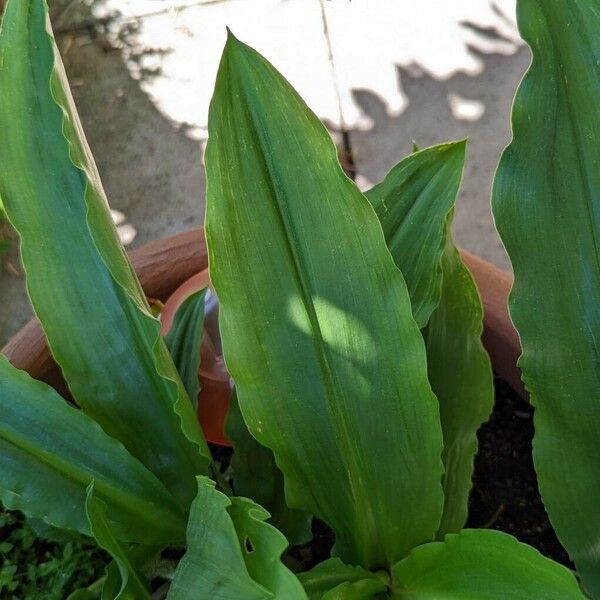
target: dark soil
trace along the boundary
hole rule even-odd
[[[532,457],[533,419],[533,408],[523,400],[503,380],[496,378],[496,404],[490,420],[480,428],[478,435],[479,441],[479,451],[475,461],[474,483],[470,498],[467,527],[496,529],[513,535],[519,540],[536,548],[543,554],[573,569],[566,552],[558,540],[550,523],[539,493]]]

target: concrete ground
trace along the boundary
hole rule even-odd
[[[413,139],[422,147],[443,141],[470,137],[469,157],[455,222],[456,238],[461,245],[506,269],[508,262],[493,228],[489,205],[490,185],[500,153],[509,139],[509,112],[514,90],[527,65],[530,55],[519,39],[514,23],[514,0],[352,0],[100,0],[55,0],[52,6],[56,35],[83,123],[124,241],[131,247],[202,224],[205,186],[201,155],[206,138],[206,112],[227,24],[242,39],[256,46],[291,81],[339,141],[345,131],[355,161],[359,185],[366,187],[380,180],[393,165],[410,152]],[[0,314],[0,344],[31,317],[21,277],[0,274],[0,294],[5,308]]]

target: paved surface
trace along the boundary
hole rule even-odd
[[[410,151],[413,138],[421,147],[451,139],[470,138],[469,161],[458,206],[455,230],[460,244],[505,268],[509,266],[493,228],[489,207],[489,193],[493,172],[501,150],[509,138],[508,116],[514,89],[528,63],[528,52],[520,43],[513,23],[514,0],[421,0],[417,4],[408,0],[188,0],[95,0],[92,7],[70,0],[55,0],[53,10],[57,37],[84,126],[124,240],[133,246],[201,224],[204,207],[203,147],[206,137],[206,113],[227,24],[242,39],[257,47],[285,74],[339,140],[341,131],[347,132],[362,187],[378,181],[399,160]],[[4,274],[0,276],[0,294],[5,308],[0,315],[0,343],[30,318],[22,279]],[[122,13],[98,31],[98,23],[117,9]]]

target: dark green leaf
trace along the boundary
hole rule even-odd
[[[443,461],[445,466],[444,483],[445,506],[439,534],[459,531],[466,521],[474,454],[477,450],[476,432],[491,412],[494,397],[493,376],[489,359],[481,343],[483,313],[477,290],[453,243],[450,229],[454,202],[459,189],[464,164],[465,142],[457,142],[432,147],[418,152],[405,159],[391,171],[383,182],[366,193],[379,215],[393,257],[398,267],[406,274],[414,309],[429,321],[423,332],[427,351],[429,380],[439,400],[444,441]]]
[[[232,440],[234,452],[231,462],[234,474],[234,487],[236,495],[251,498],[266,509],[271,516],[269,522],[283,533],[292,545],[300,544],[308,541],[311,536],[311,516],[301,511],[289,508],[285,500],[283,475],[276,464],[272,451],[258,443],[248,430],[243,420],[235,391],[230,399],[226,425],[227,437]]]
[[[154,475],[126,451],[122,444],[106,435],[99,426],[82,412],[68,405],[53,389],[11,366],[4,357],[0,356],[0,489],[0,499],[7,507],[21,510],[28,515],[42,519],[55,526],[89,533],[85,509],[86,488],[92,480],[96,480],[96,494],[110,506],[111,526],[120,539],[133,541],[168,542],[182,540],[185,532],[185,518],[174,499]]]
[[[187,553],[178,566],[167,600],[196,600],[201,597],[216,600],[301,600],[306,598],[300,582],[280,561],[280,556],[288,544],[283,535],[265,521],[269,513],[246,498],[229,498],[214,488],[215,483],[205,477],[198,477],[198,496],[192,505],[188,527]]]
[[[510,300],[510,313],[520,335],[523,351],[519,364],[535,413],[534,459],[542,496],[557,535],[576,564],[584,584],[595,599],[600,597],[600,195],[600,3],[596,0],[520,0],[518,13],[520,31],[534,53],[532,64],[517,93],[512,114],[513,140],[503,155],[496,175],[493,197],[495,219],[514,268],[515,281]]]
[[[345,582],[323,595],[321,600],[368,600],[374,598],[385,598],[381,594],[387,591],[387,585],[382,581],[377,579],[369,578],[353,582]]]
[[[111,219],[99,177],[79,123],[53,37],[47,30],[47,8],[45,0],[8,0],[0,37],[0,193],[8,217],[19,234],[29,294],[53,352],[76,400],[87,414],[99,422],[108,434],[121,440],[128,449],[159,477],[187,509],[195,493],[194,475],[207,469],[208,451],[191,405],[159,333],[159,322],[151,316],[148,304],[124,252]]]
[[[359,567],[344,564],[339,558],[332,558],[321,563],[309,571],[299,574],[298,577],[308,595],[309,600],[324,600],[328,598],[367,598],[371,596],[351,596],[356,588],[348,587],[356,583],[360,591],[366,587],[378,591],[385,590],[387,576],[383,577]],[[347,596],[339,595],[345,592]]]
[[[448,534],[443,542],[429,543],[415,549],[411,554],[392,568],[393,590],[392,598],[401,600],[585,600],[575,578],[568,569],[544,557],[535,549],[519,542],[510,535],[491,530],[464,530],[459,534]]]
[[[165,342],[170,352],[189,397],[194,407],[197,408],[198,395],[201,388],[199,379],[200,357],[200,347],[202,342],[204,318],[206,288],[189,296],[182,304],[176,312],[171,328],[165,338]]]
[[[115,536],[108,518],[107,504],[96,496],[94,489],[94,481],[88,486],[85,506],[91,532],[98,545],[109,553],[117,564],[121,578],[121,585],[117,595],[111,594],[112,597],[105,595],[103,589],[103,600],[151,600],[147,585],[136,571],[130,561],[126,550]]]
[[[150,560],[157,556],[163,548],[161,546],[149,545],[138,545],[125,549],[126,555],[126,559],[134,572],[140,573]],[[102,589],[102,600],[113,600],[121,590],[123,579],[121,573],[121,567],[119,562],[115,558],[107,567]]]
[[[284,475],[288,505],[319,516],[336,531],[337,549],[344,560],[373,568],[392,564],[417,544],[433,537],[442,512],[441,465],[442,438],[437,403],[427,380],[424,343],[411,313],[410,301],[403,277],[393,263],[375,215],[367,200],[342,172],[328,132],[274,68],[251,49],[230,37],[221,63],[209,119],[210,139],[206,156],[208,185],[206,230],[211,262],[211,278],[220,300],[220,323],[226,362],[236,385],[241,411],[253,437],[272,450]]]

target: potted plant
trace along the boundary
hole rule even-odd
[[[481,345],[482,309],[474,284],[448,232],[465,156],[465,142],[447,143],[413,153],[364,196],[343,173],[326,130],[287,83],[265,59],[230,35],[223,55],[211,108],[206,162],[208,186],[206,230],[211,282],[219,297],[220,329],[227,369],[235,383],[226,430],[234,445],[232,479],[206,444],[187,391],[176,366],[112,224],[99,178],[80,126],[49,28],[45,0],[8,0],[0,37],[1,194],[7,215],[19,234],[29,293],[51,351],[66,380],[73,404],[0,357],[0,500],[54,526],[89,534],[113,558],[102,586],[102,598],[150,598],[143,566],[164,547],[186,547],[167,594],[173,600],[192,598],[324,598],[584,598],[574,574],[504,533],[464,529],[477,429],[490,412],[493,393],[490,363]],[[305,539],[312,515],[325,522],[336,537],[332,556],[295,573],[280,559],[288,543]],[[181,307],[194,312],[204,300],[201,293]],[[186,357],[197,365],[199,334],[195,329],[196,344]],[[92,590],[80,590],[72,598],[90,597]],[[170,341],[173,355],[182,337]],[[8,99],[18,89],[19,103]]]

